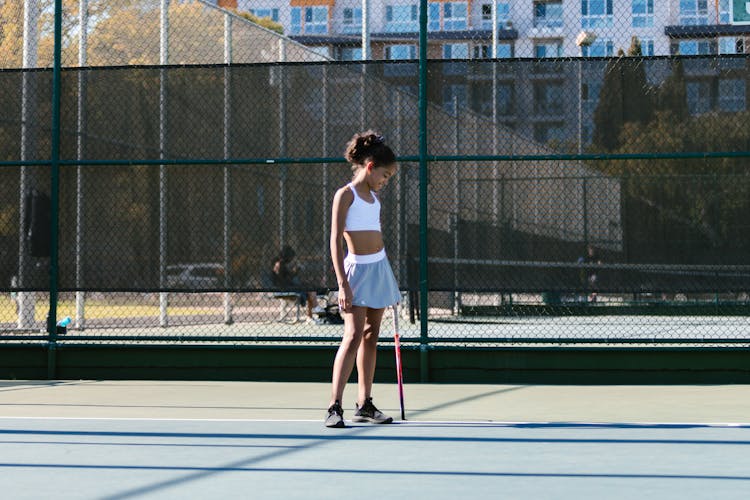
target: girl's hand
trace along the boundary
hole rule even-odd
[[[343,312],[350,312],[352,307],[352,300],[353,294],[350,285],[347,283],[339,288],[338,295],[338,301],[339,309]]]

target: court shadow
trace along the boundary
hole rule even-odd
[[[611,422],[497,422],[493,421],[481,422],[435,422],[401,421],[393,424],[406,425],[410,427],[435,428],[495,428],[544,429],[567,428],[592,429],[596,428],[609,429],[688,429],[711,428],[744,429],[750,429],[750,423],[665,423]]]
[[[407,415],[411,418],[416,415],[422,415],[452,407],[461,405],[470,402],[498,395],[525,389],[526,389],[532,386],[514,386],[486,392],[448,401],[429,407],[421,409],[411,410],[407,409]]]
[[[99,381],[93,380],[70,381],[66,380],[51,380],[47,381],[39,380],[5,380],[0,382],[0,392],[6,392],[23,390],[24,391],[28,390],[48,388],[64,386],[73,386],[88,385],[97,383]]]

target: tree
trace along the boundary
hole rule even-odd
[[[690,114],[687,99],[687,93],[683,60],[678,57],[672,60],[672,72],[659,88],[657,94],[655,106],[657,110],[669,114],[678,123],[689,118]]]
[[[594,114],[595,130],[593,136],[593,142],[596,148],[601,151],[612,151],[621,145],[620,134],[624,126],[628,123],[647,123],[652,119],[653,102],[651,89],[647,81],[640,43],[637,37],[632,37],[631,44],[627,56],[620,50],[616,59],[611,59],[607,65],[599,102]]]
[[[23,28],[23,2],[18,0],[0,2],[0,68],[18,68],[22,66]]]
[[[619,145],[618,136],[624,121],[624,115],[622,65],[622,60],[624,53],[620,50],[617,57],[610,60],[607,64],[598,103],[594,113],[593,119],[595,127],[592,140],[595,148],[601,151],[612,151]]]
[[[647,81],[644,60],[639,39],[633,35],[626,59],[622,60],[623,69],[622,73],[623,83],[623,102],[627,104],[623,108],[623,123],[636,122],[643,124],[648,123],[653,117],[653,102],[651,89]]]

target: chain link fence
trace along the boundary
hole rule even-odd
[[[381,131],[400,157],[400,173],[382,194],[384,238],[401,290],[405,343],[481,346],[516,344],[749,344],[750,278],[748,131],[746,33],[740,24],[730,24],[733,3],[628,1],[420,2],[363,2],[244,2],[63,0],[59,108],[54,101],[54,1],[9,1],[0,6],[0,180],[0,288],[8,298],[0,306],[0,340],[176,343],[336,343],[342,332],[335,306],[336,282],[329,256],[330,206],[333,194],[352,175],[340,156],[352,133],[369,128]],[[275,287],[271,274],[274,260],[285,246],[294,249],[301,284],[293,287]],[[56,337],[55,320],[71,317],[66,335]],[[421,35],[419,12],[426,14]]]

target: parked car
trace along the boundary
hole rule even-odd
[[[194,263],[190,264],[186,264],[168,265],[166,269],[166,286],[171,288],[212,289],[221,287],[224,283],[224,268],[222,264],[212,263]]]

